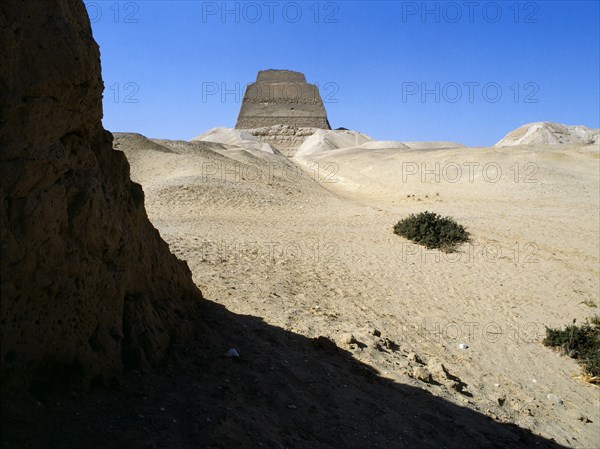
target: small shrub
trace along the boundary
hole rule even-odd
[[[593,382],[600,383],[600,315],[596,315],[579,327],[574,319],[573,324],[565,326],[565,330],[546,328],[546,336],[543,342],[544,345],[557,348],[573,358],[578,360],[582,365],[586,376]]]
[[[397,223],[394,227],[394,233],[404,237],[428,248],[437,248],[447,252],[453,252],[457,244],[465,242],[469,240],[469,235],[463,226],[458,224],[451,217],[443,217],[432,212],[425,211],[418,214],[412,214],[407,218]]]

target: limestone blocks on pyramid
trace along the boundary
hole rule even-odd
[[[256,81],[247,86],[235,129],[251,129],[281,125],[287,125],[294,128],[310,128],[331,129],[328,121],[326,112],[318,89],[316,85],[307,83],[303,73],[285,70],[265,70],[258,73]]]

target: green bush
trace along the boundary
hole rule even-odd
[[[580,326],[575,325],[575,319],[572,325],[567,325],[564,330],[556,329],[546,328],[546,336],[542,343],[547,346],[558,348],[571,357],[578,360],[582,365],[586,375],[592,378],[598,378],[600,375],[600,315],[596,315]]]
[[[394,227],[394,233],[404,237],[428,248],[437,248],[447,252],[453,252],[457,244],[469,241],[469,235],[463,226],[458,224],[451,217],[443,217],[432,212],[425,211],[418,214],[412,214],[407,218],[397,223]]]

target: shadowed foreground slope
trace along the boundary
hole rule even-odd
[[[147,376],[133,372],[129,375],[122,392],[98,390],[85,399],[51,398],[39,405],[17,401],[5,401],[2,407],[3,447],[44,448],[48,447],[100,449],[119,448],[330,448],[559,448],[564,447],[511,424],[499,423],[484,415],[465,407],[460,407],[420,389],[381,378],[376,371],[352,358],[350,354],[324,338],[312,339],[266,324],[261,318],[234,314],[217,304],[204,300],[195,325],[196,336],[189,344],[175,346],[165,364]],[[240,359],[227,358],[223,354],[234,346],[242,354]]]

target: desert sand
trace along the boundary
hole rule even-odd
[[[177,256],[188,261],[195,281],[206,297],[234,313],[262,318],[267,324],[310,338],[326,337],[390,381],[422,389],[464,408],[475,410],[499,422],[513,423],[567,447],[597,447],[600,421],[600,389],[577,378],[582,371],[576,362],[541,345],[546,326],[561,327],[575,319],[580,322],[597,312],[599,285],[599,154],[598,145],[526,146],[467,148],[451,143],[428,143],[373,142],[368,136],[347,138],[315,136],[290,159],[269,152],[209,142],[152,140],[140,135],[116,133],[115,148],[126,153],[132,168],[131,178],[143,186],[149,218]],[[392,233],[392,227],[400,218],[425,210],[451,216],[468,229],[473,240],[452,254],[423,249]],[[253,353],[250,341],[237,347],[242,354]]]

